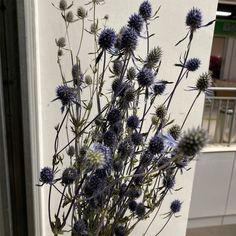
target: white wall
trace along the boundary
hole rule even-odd
[[[56,52],[55,39],[64,34],[64,28],[58,12],[54,9],[49,1],[36,0],[37,24],[38,58],[38,86],[39,102],[38,106],[40,117],[39,116],[40,142],[41,160],[42,166],[50,165],[53,152],[53,142],[55,133],[53,128],[60,120],[60,116],[59,104],[49,102],[55,97],[55,88],[60,82],[60,76],[56,60]],[[162,47],[164,53],[163,54],[162,66],[159,77],[161,79],[175,81],[179,70],[172,65],[178,61],[180,53],[183,52],[185,43],[174,48],[174,44],[186,34],[185,16],[189,9],[195,6],[202,9],[204,22],[206,23],[214,18],[217,2],[217,0],[173,0],[169,1],[161,0],[157,1],[151,0],[154,9],[161,5],[160,15],[160,19],[153,24],[150,30],[156,33],[156,37],[152,39],[152,46],[158,45]],[[213,26],[198,31],[193,41],[193,48],[190,55],[201,59],[202,66],[198,73],[190,76],[183,84],[182,88],[178,90],[178,94],[172,107],[172,116],[180,123],[193,98],[193,93],[183,91],[183,89],[194,84],[199,73],[207,70],[211,46],[213,30]],[[179,176],[178,187],[183,187],[185,189],[170,196],[171,200],[178,198],[183,201],[183,209],[181,213],[181,218],[174,219],[169,226],[161,235],[167,235],[184,236],[187,223],[189,206],[194,172],[194,164],[192,169],[183,176]],[[107,12],[111,18],[107,24],[117,30],[126,22],[129,15],[137,10],[141,0],[131,1],[133,0],[107,0],[106,5],[99,7],[102,18]],[[43,236],[51,235],[49,229],[47,213],[47,193],[46,188],[42,188],[42,207]],[[190,127],[199,125],[201,121],[203,98],[202,96],[185,126]],[[87,52],[92,50],[88,49],[92,41],[87,37],[84,46],[86,46],[82,52],[83,58],[83,66],[85,67],[88,59]],[[73,31],[73,48],[76,44],[79,29],[74,26]],[[147,223],[147,221],[139,226],[132,235],[140,235]],[[153,235],[158,222],[153,225],[149,235]],[[77,4],[79,1],[73,1]],[[88,1],[80,1],[81,3]],[[141,53],[143,48],[140,48]],[[54,3],[59,2],[55,0]]]

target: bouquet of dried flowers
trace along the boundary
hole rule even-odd
[[[40,186],[44,185],[49,188],[48,207],[48,213],[52,234],[57,235],[69,231],[73,235],[128,236],[139,222],[149,217],[151,213],[155,213],[153,218],[143,235],[147,233],[158,213],[167,194],[174,189],[176,175],[185,171],[190,162],[206,143],[206,133],[198,127],[186,132],[181,132],[186,120],[199,95],[206,92],[211,83],[210,75],[206,73],[200,75],[195,86],[189,89],[198,92],[181,125],[174,124],[175,120],[171,119],[169,109],[177,89],[182,80],[198,69],[201,63],[198,58],[189,58],[189,54],[195,32],[203,27],[210,25],[213,21],[203,26],[201,11],[197,8],[192,8],[187,14],[185,23],[188,28],[186,36],[175,45],[187,42],[185,54],[176,65],[181,69],[174,83],[164,80],[157,79],[161,63],[162,51],[160,46],[150,46],[150,38],[155,36],[149,32],[149,25],[158,19],[158,11],[153,11],[150,1],[146,0],[139,7],[138,12],[130,16],[126,26],[122,27],[118,33],[104,24],[100,27],[96,14],[96,9],[104,0],[92,0],[84,7],[78,7],[76,15],[72,10],[75,4],[68,5],[67,0],[60,0],[59,5],[54,5],[61,15],[65,25],[65,36],[55,40],[58,48],[57,60],[62,79],[61,84],[56,89],[56,97],[54,101],[61,102],[61,121],[55,128],[56,132],[54,146],[54,153],[51,167],[43,167],[40,173]],[[81,61],[80,52],[85,33],[90,34],[94,41],[94,57],[88,69],[81,68]],[[83,26],[77,52],[71,49],[69,33],[70,24],[79,23]],[[159,235],[173,216],[180,212],[182,201],[177,199],[171,202],[162,227],[154,235]],[[67,52],[70,56],[72,74],[69,78],[64,75],[62,63],[63,57]],[[137,48],[139,40],[146,40],[146,46],[145,55],[137,55]],[[52,196],[57,195],[58,200],[58,207],[54,213],[51,207]],[[60,140],[63,129],[66,133],[67,143],[63,144]],[[160,95],[165,97],[163,104],[157,104],[157,99]],[[88,31],[85,26],[85,21],[93,21]],[[106,80],[113,80],[107,93]],[[171,87],[171,93],[166,93],[166,86]],[[108,14],[102,20],[107,22]]]

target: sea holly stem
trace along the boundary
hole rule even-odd
[[[84,34],[85,27],[84,26],[84,17],[82,20],[82,27],[81,25],[82,29],[81,32],[81,36],[78,50],[76,56],[78,58],[81,48]]]

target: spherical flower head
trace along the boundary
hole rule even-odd
[[[86,235],[88,234],[87,227],[87,223],[82,219],[77,220],[74,224],[73,229],[74,233],[75,233],[79,235]]]
[[[130,210],[130,211],[134,212],[135,211],[137,206],[137,202],[135,200],[131,200],[130,202],[129,200],[128,206]]]
[[[181,210],[181,206],[182,204],[179,200],[175,200],[171,203],[170,208],[171,212],[175,214],[176,213],[177,213]]]
[[[103,167],[104,166],[106,162],[105,163],[105,158],[102,152],[91,150],[93,149],[89,149],[86,154],[86,158],[88,161],[90,166],[97,168]]]
[[[74,19],[74,15],[72,11],[69,11],[69,13],[68,11],[65,17],[65,18],[68,23],[72,23]]]
[[[86,75],[85,78],[85,82],[87,85],[91,85],[93,81],[92,77],[90,75]]]
[[[127,157],[131,155],[133,150],[133,143],[129,140],[128,139],[123,141],[119,144],[118,149],[118,154],[120,154],[120,157],[123,158]]]
[[[134,129],[138,128],[140,122],[138,117],[135,115],[130,116],[127,120],[127,126],[132,129]]]
[[[149,143],[149,148],[148,146],[149,151],[153,154],[158,154],[162,152],[164,148],[164,143],[162,139],[163,138],[161,138],[156,135],[157,136],[152,137]]]
[[[193,7],[188,13],[186,17],[186,25],[190,27],[190,30],[194,31],[199,28],[201,27],[202,23],[202,14],[200,10],[201,9],[195,8]]]
[[[113,167],[114,171],[119,172],[121,172],[123,169],[123,161],[121,160],[117,160],[113,162]]]
[[[114,45],[116,38],[116,34],[113,29],[107,28],[103,30],[100,35],[98,41],[99,46],[103,49],[106,50],[111,49]]]
[[[84,6],[83,8],[82,6],[78,8],[77,11],[77,15],[80,19],[84,19],[87,15],[87,13],[85,9],[84,10]]]
[[[125,236],[126,235],[126,231],[125,226],[121,225],[116,225],[114,228],[114,232],[115,236]]]
[[[67,154],[71,157],[73,157],[75,153],[75,149],[74,146],[69,146],[68,151],[67,149]]]
[[[133,143],[133,144],[137,146],[142,144],[143,142],[143,135],[137,132],[135,132],[131,135],[131,139]]]
[[[164,176],[163,183],[164,187],[168,189],[172,189],[174,187],[175,183],[175,177],[173,176],[166,176],[165,178]]]
[[[128,23],[128,27],[133,28],[139,36],[140,32],[141,33],[143,26],[144,21],[141,15],[135,14],[133,14],[129,19]]]
[[[60,37],[56,42],[57,46],[61,48],[62,48],[66,46],[66,41],[64,37]]]
[[[176,140],[178,139],[181,133],[181,127],[178,125],[173,125],[168,131],[171,136]]]
[[[42,182],[44,184],[51,184],[53,181],[54,177],[54,173],[52,169],[48,167],[45,167],[41,170],[40,175],[40,180],[39,178],[40,182]]]
[[[59,5],[60,10],[65,11],[67,9],[68,5],[66,0],[60,0]]]
[[[133,87],[129,87],[131,88],[128,88],[125,90],[123,100],[124,98],[124,102],[128,103],[127,104],[135,100],[135,97],[136,93],[134,88]]]
[[[105,132],[103,139],[104,140],[104,144],[109,147],[111,147],[111,148],[115,146],[117,142],[117,138],[115,132],[111,130],[107,130],[109,131]]]
[[[62,176],[62,183],[68,185],[72,184],[76,179],[78,177],[78,173],[77,169],[73,168],[75,167],[70,167],[68,168],[67,168],[63,171]]]
[[[119,109],[114,108],[113,110],[112,108],[111,112],[110,110],[107,116],[107,120],[108,120],[110,124],[113,124],[119,121],[120,121],[121,117],[121,114]]]
[[[139,13],[143,18],[143,19],[147,20],[151,17],[152,13],[152,7],[149,1],[145,1],[142,3],[141,4],[139,8]]]
[[[147,167],[152,161],[154,156],[153,155],[150,151],[146,151],[143,153],[142,154],[140,158],[140,163],[142,167]]]
[[[165,157],[161,157],[157,162],[157,166],[160,168],[163,168],[166,164],[168,167],[168,163],[170,163],[170,162],[169,158]]]
[[[147,87],[151,85],[152,85],[152,84],[154,80],[154,75],[151,69],[145,68],[144,68],[138,73],[137,78],[138,82],[141,87]]]
[[[134,67],[131,67],[127,69],[127,75],[126,73],[127,79],[127,80],[132,81],[136,76],[136,71]]]
[[[167,114],[167,110],[165,106],[163,105],[159,106],[156,108],[156,115],[159,119],[163,120]]]
[[[129,198],[131,199],[135,199],[140,197],[142,193],[142,192],[141,188],[138,187],[133,184],[132,184],[129,189],[127,195],[128,193]]]
[[[143,217],[145,215],[146,209],[143,203],[138,203],[136,207],[135,213],[136,213],[138,217]]]
[[[149,53],[146,60],[145,67],[149,68],[150,69],[154,68],[160,60],[162,55],[162,51],[160,47],[154,47]]]
[[[75,100],[75,93],[74,89],[69,87],[65,85],[61,85],[57,87],[56,92],[57,98],[61,100],[62,105],[64,106],[68,105]]]
[[[199,67],[201,63],[201,61],[197,58],[192,58],[187,61],[185,66],[188,71],[192,71],[192,72],[197,70]]]
[[[166,85],[163,83],[157,83],[159,84],[154,84],[153,87],[153,91],[156,96],[161,95],[163,94],[166,88]]]
[[[129,53],[135,50],[137,46],[138,40],[138,35],[134,28],[126,27],[127,28],[123,29],[121,36],[121,39],[120,43],[121,49],[122,49],[127,53]]]
[[[196,128],[198,129],[193,129],[186,132],[180,140],[178,146],[179,151],[185,155],[188,156],[195,156],[206,144],[207,140],[207,136],[206,131],[200,128]]]
[[[212,83],[212,79],[210,75],[207,73],[203,73],[199,78],[197,81],[196,86],[197,89],[202,92],[206,92],[209,87],[211,87]]]

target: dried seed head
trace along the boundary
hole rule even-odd
[[[128,67],[127,74],[127,78],[130,82],[131,81],[136,77],[136,71],[134,67],[130,67],[129,69]]]
[[[74,15],[72,11],[70,11],[66,14],[65,19],[66,21],[70,23],[72,23],[74,19]]]
[[[77,10],[77,16],[81,19],[83,19],[87,17],[87,13],[85,9],[81,6],[81,8],[80,6]]]
[[[56,43],[58,47],[62,48],[66,46],[66,41],[64,37],[60,37],[57,41],[56,39]]]
[[[149,53],[147,57],[145,66],[148,68],[152,68],[155,67],[160,60],[162,55],[162,52],[160,47],[156,47],[152,49]]]
[[[59,6],[60,10],[65,11],[67,9],[68,5],[66,0],[62,0],[59,2]]]

